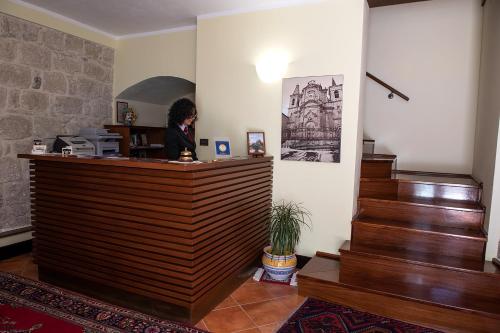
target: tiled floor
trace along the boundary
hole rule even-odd
[[[219,333],[239,332],[244,333],[266,333],[275,332],[288,317],[306,300],[297,294],[297,288],[288,286],[265,283],[259,283],[249,279],[195,326],[212,332]],[[34,264],[30,253],[9,259],[0,261],[0,271],[5,271],[17,274],[32,279],[38,280],[38,266]]]

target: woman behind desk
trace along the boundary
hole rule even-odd
[[[166,143],[165,145],[167,158],[171,160],[178,160],[180,156],[181,151],[183,151],[187,148],[192,154],[193,160],[197,160],[195,149],[196,149],[196,145],[193,131],[191,127],[197,116],[196,105],[188,99],[184,98],[176,101],[169,110],[168,121],[168,127],[166,131]]]

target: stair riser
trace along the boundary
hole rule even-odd
[[[401,221],[413,223],[427,223],[435,225],[474,229],[481,228],[482,224],[483,213],[479,212],[454,209],[441,208],[425,206],[411,205],[398,202],[392,202],[388,203],[367,201],[360,199],[359,204],[360,212],[362,216]]]
[[[470,260],[482,261],[484,258],[485,240],[458,237],[442,234],[421,232],[414,229],[406,229],[376,226],[364,223],[359,223],[353,222],[352,229],[352,246],[378,247],[388,249],[402,249],[435,255],[442,255],[458,257]]]
[[[411,293],[415,294],[416,284],[422,288],[422,295],[433,295],[442,294],[443,299],[457,297],[464,293],[479,296],[486,296],[500,300],[500,278],[486,274],[472,273],[443,268],[417,265],[392,259],[364,257],[351,252],[341,252],[341,269],[339,278],[342,283],[411,297]],[[405,290],[409,290],[406,295]]]
[[[463,186],[458,186],[438,184],[430,184],[406,182],[400,181],[398,188],[398,195],[402,197],[438,198],[442,199],[457,200],[479,202],[480,191],[479,188]]]
[[[392,170],[392,161],[362,161],[361,166],[361,178],[391,178]]]
[[[372,180],[366,181],[368,180],[360,180],[360,191],[359,196],[361,197],[378,198],[382,198],[390,196],[397,197],[398,191],[398,185],[397,180],[382,180],[376,181]]]
[[[334,283],[327,281],[308,279],[298,276],[298,291],[301,296],[317,298],[351,307],[371,313],[400,320],[414,323],[444,331],[450,331],[458,333],[489,333],[497,331],[500,326],[500,320],[459,309],[452,309],[431,304],[413,301],[366,290],[360,289],[339,283]]]

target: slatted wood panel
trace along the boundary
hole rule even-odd
[[[107,161],[72,159],[25,156],[31,159],[32,217],[35,238],[34,243],[35,259],[42,269],[57,272],[128,292],[184,307],[189,311],[200,313],[199,305],[210,303],[205,297],[218,286],[260,256],[262,249],[268,242],[267,222],[270,212],[272,189],[272,158],[266,158],[210,163],[189,167],[182,165],[134,161]]]

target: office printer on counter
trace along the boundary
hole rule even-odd
[[[62,148],[69,147],[71,148],[71,155],[95,155],[95,148],[93,144],[83,137],[79,136],[67,135],[57,135],[53,147],[53,151],[58,153],[62,153]]]
[[[96,155],[100,156],[107,155],[115,155],[119,154],[119,140],[123,138],[119,133],[109,133],[108,129],[94,128],[82,128],[79,133],[80,136],[85,138],[91,142],[95,147]]]

